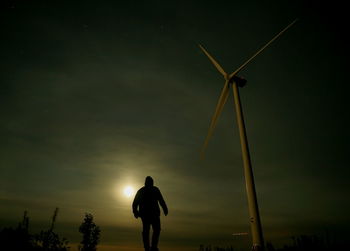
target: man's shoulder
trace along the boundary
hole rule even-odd
[[[142,192],[145,190],[145,187],[141,187],[137,192],[137,193]]]
[[[159,194],[161,193],[159,188],[155,186],[153,188],[153,192]]]

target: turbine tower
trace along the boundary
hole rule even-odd
[[[199,46],[216,68],[223,76],[225,80],[224,86],[222,90],[214,113],[209,128],[201,153],[202,158],[203,158],[205,150],[215,128],[218,118],[221,113],[229,95],[230,87],[232,87],[234,103],[236,112],[236,115],[240,138],[243,162],[247,196],[249,213],[251,226],[252,238],[253,245],[251,250],[260,251],[264,250],[264,241],[258,206],[253,173],[250,156],[246,131],[240,97],[238,87],[242,87],[246,84],[246,80],[236,75],[242,70],[242,69],[275,40],[294,24],[298,20],[296,19],[274,37],[259,50],[236,70],[230,74],[226,73],[217,61],[200,45]]]

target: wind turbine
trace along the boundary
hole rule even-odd
[[[246,80],[237,76],[240,71],[267,47],[293,25],[298,20],[296,19],[275,36],[259,50],[245,62],[236,70],[230,74],[226,73],[217,61],[200,45],[199,45],[202,50],[214,65],[218,71],[222,74],[225,80],[224,86],[221,92],[215,111],[211,120],[210,126],[201,153],[202,157],[214,130],[218,119],[221,113],[229,95],[229,89],[232,87],[234,102],[236,113],[237,122],[239,130],[242,154],[244,170],[249,212],[251,227],[253,245],[252,250],[257,251],[264,250],[264,241],[258,206],[257,199],[251,162],[246,131],[238,87],[242,87],[246,84]]]

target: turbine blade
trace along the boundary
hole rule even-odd
[[[259,50],[250,58],[235,71],[234,72],[230,74],[229,79],[230,79],[240,71],[251,61],[257,56],[273,42],[279,37],[287,30],[299,20],[297,19],[296,19],[286,27],[274,37]]]
[[[199,43],[199,46],[202,50],[207,56],[214,65],[219,72],[225,77],[227,74],[216,60],[203,48],[205,47],[202,47]]]
[[[205,150],[216,126],[218,118],[220,115],[227,100],[229,93],[229,82],[228,79],[225,83],[220,96],[214,113],[212,117],[209,129],[203,146],[201,152],[201,159],[203,159]]]

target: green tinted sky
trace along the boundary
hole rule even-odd
[[[141,187],[146,175],[151,175],[168,203],[169,217],[163,218],[162,247],[188,246],[196,250],[200,243],[237,244],[247,241],[249,237],[233,238],[232,232],[249,232],[249,226],[238,131],[231,99],[226,106],[208,148],[205,160],[199,161],[199,155],[223,82],[221,77],[198,47],[200,42],[212,53],[228,72],[233,71],[266,42],[298,16],[299,22],[240,73],[248,80],[248,85],[241,90],[263,227],[266,239],[274,242],[285,241],[291,234],[322,233],[327,229],[335,235],[346,234],[345,223],[349,221],[349,166],[348,158],[349,148],[348,81],[346,77],[348,51],[343,6],[329,6],[298,1],[34,1],[7,1],[1,4],[0,148],[0,227],[16,224],[25,209],[29,211],[33,227],[46,226],[56,206],[60,208],[57,227],[72,243],[80,240],[77,230],[85,212],[91,212],[102,229],[102,245],[140,246],[140,224],[131,214],[131,201],[120,194],[126,184]]]

